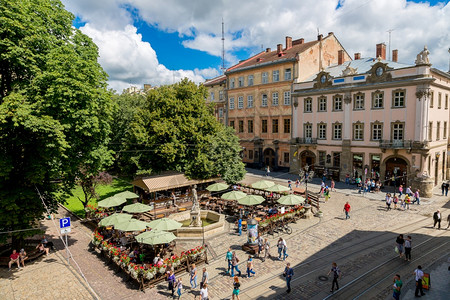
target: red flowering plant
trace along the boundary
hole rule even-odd
[[[102,244],[102,242],[104,238],[98,231],[95,231],[93,234],[93,238],[92,243],[96,246],[98,246],[101,242]]]
[[[129,258],[126,254],[122,254],[120,257],[120,263],[123,267],[127,267],[130,263],[130,256]]]

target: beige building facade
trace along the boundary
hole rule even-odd
[[[291,157],[291,147],[290,142],[293,130],[292,115],[292,86],[294,82],[308,78],[322,68],[338,62],[338,52],[342,61],[352,60],[332,33],[324,38],[320,35],[317,40],[305,43],[303,39],[293,40],[287,36],[285,45],[277,44],[277,49],[273,51],[269,48],[262,52],[226,70],[227,82],[227,124],[235,129],[240,141],[243,151],[243,161],[249,166],[259,168],[269,166],[273,169],[289,169]]]
[[[428,57],[429,53],[426,48],[418,54],[414,64],[401,64],[397,62],[399,52],[393,51],[393,61],[386,61],[386,49],[384,44],[378,44],[376,48],[376,58],[360,58],[360,54],[355,54],[355,60],[330,66],[315,74],[305,81],[294,83],[293,100],[293,138],[291,142],[291,159],[290,172],[297,173],[307,165],[320,175],[325,171],[336,179],[344,180],[347,174],[352,177],[370,177],[379,179],[385,185],[410,185],[421,190],[424,196],[430,196],[433,187],[448,179],[449,171],[448,147],[449,137],[449,120],[450,74],[432,68]]]
[[[226,76],[222,75],[205,81],[204,85],[208,91],[206,102],[214,104],[214,114],[217,120],[222,124],[226,124]]]

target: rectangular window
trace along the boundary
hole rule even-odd
[[[436,129],[436,140],[440,140],[440,122],[437,122]]]
[[[312,112],[312,98],[307,98],[305,99],[304,100],[304,112]]]
[[[319,165],[324,166],[326,161],[326,152],[324,151],[318,151],[319,157]]]
[[[449,98],[447,93],[445,96],[445,109],[448,109],[449,105]]]
[[[249,159],[253,159],[253,150],[249,150],[248,155]]]
[[[290,153],[288,152],[284,152],[284,162],[285,164],[289,164],[290,160],[289,157],[290,159]]]
[[[262,129],[261,127],[262,130],[262,133],[267,133],[267,122],[268,124],[267,120],[262,120],[262,125],[261,123],[262,127],[261,125]]]
[[[311,139],[312,137],[312,125],[310,124],[304,124],[304,137],[307,139]]]
[[[267,96],[266,94],[262,94],[262,98],[261,105],[263,107],[267,107],[268,105],[268,101]]]
[[[223,108],[222,107],[218,109],[219,118],[222,118],[223,116]]]
[[[374,93],[373,96],[372,108],[376,109],[380,109],[383,108],[384,104],[384,94],[381,92],[376,92],[378,93]]]
[[[394,91],[393,94],[393,101],[392,105],[394,108],[405,107],[405,91]]]
[[[373,123],[372,126],[372,131],[371,129],[372,135],[372,140],[377,141],[381,140],[382,138],[382,124],[380,123]]]
[[[338,95],[334,97],[333,98],[333,110],[336,111],[342,111],[342,96]]]
[[[357,141],[361,141],[364,140],[364,134],[363,136],[364,130],[364,124],[362,123],[356,123],[354,124],[353,125],[353,139]]]
[[[447,121],[444,121],[443,134],[443,139],[447,139],[447,130],[448,132],[447,125]]]
[[[215,93],[214,92],[210,92],[210,100],[212,101],[216,100],[214,99],[215,97]]]
[[[263,72],[261,76],[262,76],[262,80],[261,80],[263,84],[268,83],[268,72]]]
[[[318,124],[318,139],[324,140],[325,138],[326,140],[326,124]]]
[[[333,124],[333,140],[341,140],[342,138],[342,124]]]
[[[248,95],[247,98],[247,106],[248,108],[252,108],[253,106],[253,97],[252,95]]]
[[[248,133],[253,133],[253,120],[248,120]]]
[[[230,97],[232,98],[229,98],[229,108],[230,110],[235,108],[235,106],[234,97]]]
[[[393,141],[399,141],[404,139],[404,124],[402,123],[393,123],[392,128],[392,137]]]
[[[354,96],[354,110],[363,110],[364,108],[364,94],[360,93]]]
[[[274,82],[278,82],[279,80],[279,70],[274,70],[272,73],[272,77],[273,75],[272,80]]]
[[[290,91],[285,91],[284,94],[284,105],[289,105],[291,104],[291,100]]]
[[[234,88],[235,86],[235,79],[234,78],[230,78],[230,88]]]
[[[233,120],[234,121],[230,121],[230,128],[231,126],[234,130],[235,126],[235,121]]]
[[[225,91],[221,90],[219,92],[219,100],[223,100],[223,96],[224,92]]]
[[[340,152],[337,152],[333,153],[333,166],[336,167],[340,167],[340,160],[341,154]]]
[[[292,120],[288,119],[284,119],[284,133],[290,133],[290,129],[291,125],[290,121]]]
[[[279,125],[279,120],[277,119],[273,119],[272,122],[272,132],[274,133],[278,133]]]
[[[248,75],[248,86],[253,86],[254,82],[254,78],[253,75]]]
[[[278,106],[279,101],[278,100],[278,92],[276,92],[272,94],[272,106]]]
[[[244,131],[244,122],[243,120],[239,120],[238,123],[238,127],[239,133],[243,133]]]
[[[353,169],[360,170],[362,170],[363,166],[363,155],[361,154],[353,154]]]
[[[326,97],[322,97],[318,98],[318,111],[323,112],[325,112],[327,109],[327,101]]]
[[[442,105],[442,95],[439,91],[438,96],[438,109],[441,109]]]
[[[435,92],[431,91],[430,100],[430,108],[433,108],[434,104],[434,93]]]
[[[432,141],[433,133],[433,122],[429,122],[428,135],[428,140],[431,141]]]
[[[243,96],[239,96],[238,99],[238,109],[242,109],[244,107],[244,103]]]
[[[284,76],[284,80],[291,80],[291,69],[289,68],[287,69],[285,69]]]
[[[244,85],[244,77],[242,76],[241,75],[238,79],[238,85],[239,87],[243,87]]]

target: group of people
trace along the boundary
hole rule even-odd
[[[168,270],[166,272],[166,280],[168,283],[168,289],[171,293],[172,298],[175,294],[175,290],[179,299],[183,292],[183,283],[181,277],[177,278],[175,276],[174,269],[170,266],[168,266]],[[200,284],[199,300],[208,300],[208,285],[209,275],[207,271],[206,267],[203,267],[202,272],[202,278]],[[190,270],[189,274],[191,289],[196,289],[198,285],[197,284],[197,280],[198,274],[197,269],[195,264],[192,264]]]
[[[10,260],[8,263],[9,271],[13,270],[11,269],[13,264],[17,264],[19,270],[20,270],[25,267],[25,261],[29,258],[24,248],[22,248],[18,253],[16,249],[12,249],[12,253],[10,256]],[[35,247],[39,253],[43,253],[47,256],[48,256],[50,249],[54,249],[54,247],[53,242],[46,240],[48,239],[44,236],[43,236],[39,244]]]
[[[425,274],[422,270],[422,269],[421,265],[417,265],[419,266],[414,270],[413,274],[415,278],[416,287],[415,290],[415,297],[420,297],[426,295],[423,291],[423,283]],[[401,293],[401,289],[403,285],[400,274],[396,274],[393,279],[393,294],[392,296],[394,300],[399,300],[400,298]]]
[[[410,209],[410,204],[415,204],[417,201],[417,205],[420,205],[420,190],[418,189],[413,193],[410,186],[407,188],[405,193],[403,194],[403,185],[402,187],[400,184],[399,191],[398,197],[394,192],[394,196],[390,193],[386,193],[385,199],[386,207],[388,211],[392,209],[392,205],[394,210],[395,209],[399,209],[406,210]],[[405,196],[402,198],[403,195]]]

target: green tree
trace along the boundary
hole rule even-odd
[[[65,10],[60,1],[54,0],[16,1],[12,0],[1,0],[0,5],[0,198],[0,229],[16,231],[35,227],[38,219],[42,218],[45,210],[37,191],[41,194],[49,208],[54,210],[60,200],[55,196],[57,192],[69,192],[76,180],[82,178],[83,174],[96,174],[111,162],[112,154],[108,147],[112,106],[111,97],[106,88],[107,76],[97,61],[98,49],[91,39],[72,27],[73,15]],[[14,242],[34,232],[20,231],[12,235]]]
[[[213,107],[205,103],[206,89],[184,78],[180,83],[165,86],[149,91],[145,105],[138,110],[128,132],[124,154],[139,174],[147,174],[167,170],[175,170],[186,173],[189,178],[205,178],[221,176],[230,183],[241,180],[245,172],[239,153],[240,149],[239,142],[231,129],[227,129],[217,121],[213,114]]]

